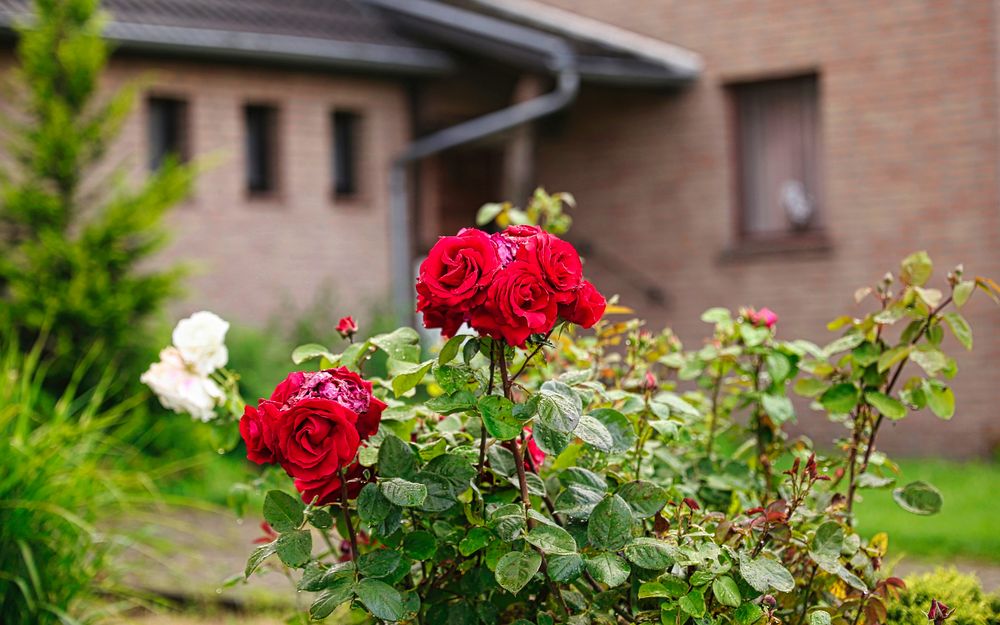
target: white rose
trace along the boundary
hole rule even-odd
[[[230,324],[207,310],[195,313],[188,318],[180,321],[173,331],[172,340],[182,358],[200,374],[207,375],[226,364],[228,360],[228,351],[224,342]]]
[[[160,352],[160,361],[153,364],[140,378],[141,382],[147,385],[157,396],[164,407],[178,413],[186,413],[197,419],[207,422],[216,417],[215,407],[220,404],[224,397],[222,390],[214,381],[195,372],[187,365],[176,347],[168,347]]]

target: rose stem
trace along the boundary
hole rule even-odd
[[[514,455],[521,495],[521,498],[525,511],[526,522],[529,529],[533,528],[534,524],[533,520],[528,513],[531,508],[530,498],[527,485],[524,462],[522,451],[516,440],[512,439],[506,443]],[[499,346],[500,353],[499,364],[504,395],[509,400],[511,400],[511,391],[506,359],[505,345],[502,341]]]
[[[477,479],[477,485],[482,483],[486,457],[487,430],[485,426],[485,420],[481,417],[481,433]],[[487,395],[491,395],[493,391],[495,379],[495,346],[491,341],[490,350],[490,369]]]
[[[341,491],[341,510],[348,530],[351,549],[351,557],[352,561],[356,560],[358,553],[358,549],[356,532],[350,516],[348,505],[348,491],[342,467],[338,468],[338,477],[340,481]]]

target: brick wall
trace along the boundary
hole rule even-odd
[[[926,247],[943,273],[960,260],[970,273],[1000,276],[995,14],[992,2],[924,2],[728,0],[547,0],[552,4],[693,49],[706,59],[705,74],[694,86],[678,94],[642,93],[585,88],[562,135],[541,145],[539,180],[551,190],[571,190],[579,200],[574,237],[597,247],[586,270],[604,290],[619,292],[655,325],[672,324],[689,345],[704,336],[698,313],[710,306],[767,305],[781,314],[780,335],[826,341],[825,321],[856,309],[851,295],[856,287],[873,282],[907,252]],[[734,246],[734,188],[725,85],[730,82],[806,72],[819,73],[824,217],[832,249],[822,254],[788,254],[724,261],[721,254]],[[975,353],[959,356],[958,410],[953,423],[943,424],[923,413],[884,434],[887,447],[911,453],[984,454],[1000,445],[1000,422],[995,405],[1000,349],[1000,311],[984,298],[975,298],[967,313],[977,332]],[[640,273],[667,293],[667,307],[649,304],[632,283]],[[804,428],[825,441],[833,430],[818,413],[802,410]]]
[[[400,83],[285,69],[119,57],[112,60],[106,79],[110,86],[141,79],[146,92],[184,98],[188,101],[189,151],[203,166],[192,199],[171,213],[172,242],[158,262],[186,261],[193,271],[187,297],[172,311],[176,314],[206,308],[238,321],[258,324],[312,303],[324,287],[331,290],[337,312],[364,316],[372,306],[385,306],[389,287],[388,176],[391,161],[409,139],[405,89]],[[278,107],[278,190],[271,198],[251,197],[245,191],[243,105],[249,101]],[[331,175],[331,111],[340,107],[362,114],[358,170],[360,193],[351,200],[333,199]],[[145,99],[141,99],[108,160],[125,163],[135,177],[144,176],[147,150]]]

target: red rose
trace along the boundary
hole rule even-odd
[[[561,304],[559,308],[559,316],[568,321],[586,328],[592,327],[603,315],[606,307],[606,300],[589,281],[584,280],[581,286],[574,294],[574,299],[565,304]]]
[[[337,473],[333,475],[313,480],[296,478],[294,482],[296,489],[300,492],[305,503],[310,503],[317,498],[317,505],[325,505],[341,502],[341,482]],[[344,470],[344,477],[346,481],[349,499],[355,499],[364,485],[371,480],[371,475],[366,475],[365,470],[357,461]]]
[[[544,232],[540,227],[528,225],[516,225],[509,227],[502,232],[491,235],[491,238],[497,246],[498,253],[502,264],[505,265],[513,260],[519,249],[523,248],[530,240]]]
[[[579,255],[573,246],[565,241],[547,233],[542,232],[529,239],[518,253],[518,258],[533,258],[541,268],[551,288],[559,292],[571,291],[579,287],[583,279],[582,272],[582,265]]]
[[[336,477],[338,470],[351,464],[354,460],[361,442],[357,427],[358,414],[335,401],[327,399],[304,399],[283,410],[277,424],[276,435],[279,463],[291,477],[309,482]]]
[[[476,301],[481,300],[486,288],[500,267],[500,261],[495,244],[485,232],[475,229],[464,229],[456,236],[441,237],[429,252],[427,258],[421,263],[417,285],[418,299],[418,312],[429,308],[449,307],[465,310]]]
[[[371,383],[365,380],[361,376],[345,367],[314,372],[293,372],[277,387],[270,399],[285,409],[289,408],[306,399],[325,399],[334,401],[357,413],[357,429],[361,440],[365,440],[377,432],[383,411],[387,405],[373,396]]]
[[[272,402],[261,400],[256,408],[250,405],[246,405],[244,413],[239,423],[239,430],[247,448],[247,458],[258,464],[270,464],[277,461],[277,456],[275,451],[274,430],[278,412],[277,405]]]
[[[521,260],[515,260],[496,276],[488,291],[488,295],[482,306],[473,311],[471,323],[479,332],[497,339],[503,339],[512,345],[523,347],[528,337],[534,333],[546,333],[554,326],[558,309],[558,303],[541,270],[537,264]]]
[[[357,322],[350,316],[341,318],[338,323],[336,329],[342,338],[349,339],[357,332],[359,328]]]

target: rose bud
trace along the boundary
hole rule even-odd
[[[776,600],[771,594],[767,594],[762,597],[761,603],[772,610],[776,605]]]
[[[762,326],[771,329],[775,326],[778,321],[778,315],[773,311],[766,307],[759,310],[752,309],[748,309],[748,320],[754,325],[759,327]]]
[[[337,325],[336,330],[344,339],[351,340],[358,330],[358,326],[355,320],[351,316],[347,316],[340,319]]]
[[[682,502],[693,511],[701,509],[699,505],[694,499],[685,497]]]
[[[934,599],[932,599],[930,608],[927,615],[928,620],[934,621],[935,625],[939,625],[951,616],[953,612],[948,606]]]

